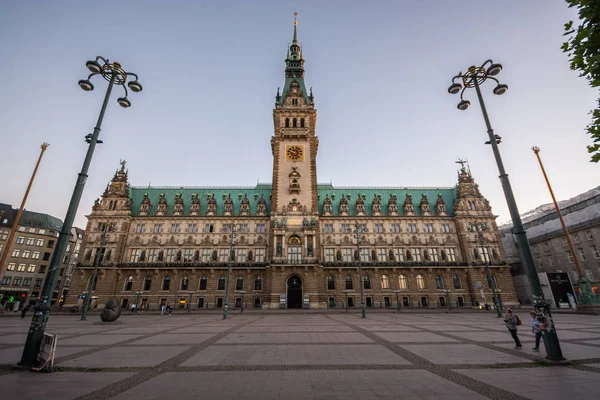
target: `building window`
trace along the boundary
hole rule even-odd
[[[202,257],[201,259],[203,263],[207,263],[210,262],[211,253],[211,249],[204,248],[203,250],[202,248]]]
[[[136,248],[132,249],[131,248],[130,262],[134,263],[139,261],[141,250],[139,249],[134,249]]]
[[[225,277],[221,276],[220,275],[218,279],[217,290],[225,290],[225,286],[226,280],[225,282]]]
[[[34,244],[35,239],[32,237],[28,237],[30,238],[27,238],[26,244],[30,246],[33,246]]]
[[[586,234],[587,240],[593,240],[594,238],[592,232],[593,231],[587,231]]]
[[[38,251],[34,251],[32,254],[31,258],[36,260],[40,258],[40,252]]]
[[[171,233],[179,233],[180,231],[180,224],[178,223],[174,223],[176,224],[171,224]]]
[[[387,251],[388,250],[379,248],[378,250],[377,248],[377,260],[381,262],[386,262],[387,260]]]
[[[586,276],[589,281],[594,281],[594,278],[593,273],[591,269],[585,269],[584,272]],[[25,279],[27,279],[26,277]]]
[[[581,242],[579,236],[579,234],[575,234],[573,235],[574,241],[574,243],[579,243]]]
[[[402,262],[404,261],[404,256],[403,249],[401,248],[396,248],[393,250],[394,258],[395,256],[395,261]]]
[[[130,276],[126,278],[124,285],[124,291],[130,291],[132,290],[133,282],[133,276]]]
[[[335,290],[335,278],[332,276],[328,276],[327,279],[327,289],[330,290]]]
[[[548,257],[549,266],[552,267],[554,267],[554,262],[552,257]]]
[[[184,262],[192,262],[194,258],[194,249],[190,248],[185,248],[184,251],[183,258]]]
[[[257,249],[255,250],[254,261],[258,263],[261,263],[265,261],[265,249],[263,248],[259,249]]]
[[[24,250],[22,254],[22,258],[25,258],[26,259],[30,257],[31,253],[31,251],[29,250]]]
[[[163,231],[163,225],[162,223],[160,224],[154,224],[153,231],[155,233],[162,233]]]
[[[360,251],[360,261],[363,262],[370,262],[370,256],[369,249],[361,248]]]
[[[287,254],[288,262],[294,264],[296,264],[301,263],[302,259],[301,247],[299,246],[289,246],[287,250]]]
[[[416,280],[417,284],[417,288],[420,289],[425,289],[425,281],[422,275],[417,275]]]
[[[571,253],[568,249],[565,253],[567,257],[568,263],[574,263],[574,261],[572,253]]]
[[[259,233],[264,233],[265,231],[265,224],[256,224],[256,232]]]
[[[326,248],[325,251],[325,262],[334,262],[335,260],[334,249],[330,248]]]
[[[347,276],[345,280],[345,286],[346,290],[353,290],[353,281],[351,276]]]
[[[433,224],[429,223],[425,223],[427,224],[424,224],[425,232],[429,233],[433,233]]]
[[[14,258],[18,258],[20,256],[21,252],[21,250],[19,249],[14,249],[12,253],[12,257]]]
[[[197,229],[197,224],[193,223],[194,224],[188,224],[188,232],[192,233],[196,233],[198,232]]]
[[[343,248],[342,251],[342,256],[343,262],[352,262],[353,260],[353,253],[351,248]]]
[[[411,248],[412,256],[412,260],[415,262],[420,262],[421,260],[421,249],[417,248],[413,248],[412,250]]]
[[[231,232],[233,224],[226,223],[228,224],[222,224],[221,231],[222,232],[227,233]]]
[[[41,287],[42,281],[42,279],[41,278],[37,278],[35,282],[34,287],[38,288]]]
[[[199,286],[199,290],[205,291],[206,289],[207,291],[207,278],[206,276],[202,276],[200,279]]]
[[[341,232],[346,233],[351,232],[351,228],[350,224],[340,224]]]
[[[371,280],[369,275],[364,275],[363,278],[363,288],[368,290],[372,289],[371,284]]]
[[[23,279],[23,284],[21,285],[25,287],[29,287],[31,286],[32,278],[28,277],[27,277]]]
[[[1,284],[4,285],[10,285],[12,278],[13,277],[7,276],[6,276],[2,278]],[[40,280],[40,286],[41,284],[41,278]]]
[[[327,233],[332,233],[333,231],[333,224],[325,224],[324,227],[324,231]]]
[[[11,271],[14,271],[16,267],[16,263],[15,263],[12,262],[8,264],[7,269],[7,270]]]
[[[260,276],[256,276],[254,280],[254,290],[261,291],[263,286],[263,278]]]
[[[22,272],[24,272],[26,268],[26,264],[19,264],[17,268],[17,271]]]
[[[36,269],[36,265],[34,264],[30,264],[27,268],[27,272],[30,273],[34,273]],[[64,270],[63,268],[62,270]]]
[[[401,275],[400,274],[398,283],[399,285],[399,289],[408,289],[408,283],[407,279],[405,275]]]
[[[389,277],[386,275],[382,275],[381,286],[382,284],[382,289],[389,289],[390,287],[389,281]]]
[[[417,231],[417,225],[414,223],[409,223],[408,226],[408,232],[412,233],[416,233]]]
[[[16,244],[23,244],[25,240],[25,237],[23,236],[18,236],[16,240]]]
[[[449,233],[450,231],[450,225],[446,223],[442,223],[444,224],[441,224],[441,232],[445,233]]]
[[[214,231],[214,225],[212,224],[206,224],[205,227],[205,233],[213,233]]]
[[[591,247],[593,254],[594,259],[600,259],[600,252],[597,246],[598,245],[596,245],[591,246]]]
[[[444,289],[444,282],[442,276],[438,275],[435,276],[436,289]]]
[[[181,278],[180,290],[184,290],[184,291],[188,290],[189,284],[189,280],[187,276],[185,276]]]
[[[237,276],[236,281],[235,291],[243,291],[244,289],[244,280],[243,276],[239,275],[241,276]]]
[[[13,280],[13,286],[19,286],[21,285],[22,277],[15,277]]]
[[[242,263],[246,262],[247,258],[247,249],[243,248],[239,248],[237,249],[236,250],[236,259],[238,263]]]
[[[453,278],[453,283],[454,289],[461,289],[462,287],[462,285],[461,280],[459,275],[454,275]]]
[[[220,248],[222,249],[219,249],[219,261],[220,263],[224,263],[228,262],[229,256],[229,249],[224,248]]]
[[[151,288],[152,283],[152,279],[150,276],[146,276],[144,280],[143,290],[145,291],[149,291]]]
[[[37,247],[42,247],[44,244],[44,239],[37,239],[36,244]]]
[[[53,248],[54,246],[55,241],[53,240],[49,240],[47,244],[47,248]]]
[[[145,231],[145,224],[137,224],[136,229],[136,233],[144,233]]]
[[[384,232],[383,231],[383,224],[375,224],[375,232],[380,233]]]
[[[429,248],[431,249],[428,249],[430,260],[434,262],[438,262],[439,261],[438,254],[438,249],[434,248]]]
[[[178,252],[176,248],[169,248],[167,249],[166,258],[166,262],[173,262],[178,261],[177,258],[177,256]]]
[[[566,238],[562,238],[562,243],[564,247],[567,247],[568,245]]]
[[[147,262],[149,263],[153,263],[157,262],[160,255],[160,250],[155,248],[153,248],[148,250]]]
[[[456,252],[454,248],[447,248],[446,250],[447,260],[451,262],[455,262],[456,260]]]
[[[168,291],[170,287],[170,277],[168,276],[166,276],[163,278],[161,290],[166,291]]]
[[[579,248],[578,250],[577,248],[579,255],[579,257],[581,261],[586,261],[587,259],[583,248]]]
[[[39,269],[38,273],[41,274],[45,273],[46,267],[45,265],[41,265]]]

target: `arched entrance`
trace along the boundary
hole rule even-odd
[[[291,276],[287,282],[287,308],[302,308],[302,281],[300,277],[296,276]]]

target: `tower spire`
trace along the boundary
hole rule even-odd
[[[293,41],[292,43],[297,45],[298,44],[297,31],[297,22],[298,24],[297,17],[298,13],[296,12],[294,12],[294,30]]]

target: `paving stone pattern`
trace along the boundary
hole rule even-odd
[[[544,350],[533,352],[533,336],[527,326],[527,313],[522,311],[524,323],[519,332],[524,348],[517,351],[501,319],[490,313],[433,313],[421,314],[370,312],[365,320],[357,313],[251,312],[233,313],[224,321],[220,314],[124,315],[114,324],[101,324],[95,314],[86,322],[73,315],[51,316],[48,332],[58,334],[57,363],[63,372],[47,374],[10,369],[19,361],[30,321],[12,317],[0,317],[0,385],[3,398],[28,398],[94,400],[107,399],[286,399],[443,399],[596,399],[600,398],[600,317],[560,313],[555,317],[564,355],[572,362],[566,366],[549,366],[543,362]]]

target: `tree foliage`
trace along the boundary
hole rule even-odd
[[[562,50],[570,56],[570,68],[575,71],[579,71],[581,76],[588,80],[590,86],[596,88],[600,87],[600,0],[566,0],[570,7],[574,7],[578,9],[579,19],[579,24],[576,28],[573,21],[566,23],[564,36],[568,36],[568,41],[562,44]],[[591,155],[591,161],[596,162],[600,162],[600,99],[599,97],[597,109],[591,111],[592,119],[590,123],[586,128],[587,132],[591,135],[593,144],[588,146],[588,151]]]

